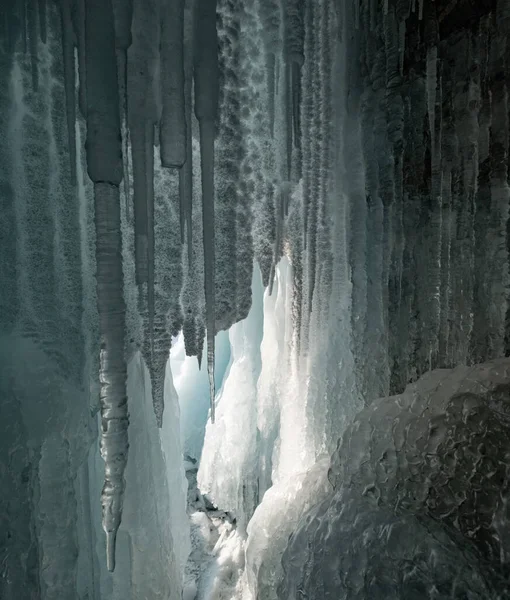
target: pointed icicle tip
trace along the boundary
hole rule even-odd
[[[114,572],[116,564],[115,561],[115,557],[116,539],[117,531],[106,531],[106,544],[107,564],[107,568],[109,572]]]

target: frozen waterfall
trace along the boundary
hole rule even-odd
[[[0,600],[344,600],[510,599],[509,431],[510,417],[510,0],[4,0],[0,5]]]

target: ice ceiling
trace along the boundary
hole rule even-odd
[[[510,0],[2,0],[0,18],[0,599],[95,600],[107,599],[226,600],[510,598],[509,496],[510,438],[509,181]]]

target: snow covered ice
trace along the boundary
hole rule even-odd
[[[509,158],[510,0],[5,0],[0,7],[0,600],[347,600],[510,599],[509,495],[510,325]]]

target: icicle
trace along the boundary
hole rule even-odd
[[[281,65],[280,58],[277,56],[275,59],[275,95],[278,96],[279,94],[280,81],[280,77]]]
[[[195,7],[194,58],[195,112],[200,128],[201,165],[202,175],[204,267],[206,314],[208,371],[210,387],[211,417],[213,423],[215,418],[214,348],[215,330],[215,239],[214,230],[215,222],[214,199],[214,150],[215,124],[218,110],[219,94],[218,41],[216,26],[216,0],[197,0]]]
[[[47,40],[47,28],[46,5],[46,0],[38,0],[39,29],[41,41],[45,44]]]
[[[274,53],[268,52],[266,58],[267,86],[268,90],[269,118],[270,135],[274,138],[275,110],[275,85],[276,57]]]
[[[402,20],[399,24],[399,51],[400,61],[399,59],[400,67],[400,75],[403,76],[404,67],[405,51],[406,29],[406,21]]]
[[[313,29],[314,25],[313,14],[313,8],[308,2],[305,9],[305,42],[304,51],[307,58],[304,66],[303,83],[303,103],[302,108],[303,114],[302,118],[303,126],[303,143],[302,162],[303,180],[302,203],[303,239],[303,247],[306,252],[307,247],[309,208],[310,200],[311,168],[312,154],[310,149],[311,143],[311,132],[313,116],[313,88],[312,84],[313,76],[313,70],[315,67],[315,38]]]
[[[132,159],[134,202],[135,258],[136,282],[140,285],[148,282],[149,272],[149,244],[147,183],[148,177],[152,177],[152,171],[148,172],[151,166],[147,164],[147,129],[149,122],[151,127],[159,121],[158,90],[158,75],[160,34],[157,3],[153,0],[136,0],[133,7],[132,33],[133,39],[129,52],[128,71],[128,121],[130,132]],[[149,137],[154,140],[152,132]]]
[[[29,40],[31,62],[32,84],[34,91],[38,91],[38,48],[37,50],[38,42],[37,13],[37,7],[34,2],[29,2],[27,9],[27,21]]]
[[[424,1],[425,0],[419,0],[419,19],[420,21],[423,19]]]
[[[389,7],[389,0],[384,0],[384,14],[385,16],[388,15]]]
[[[141,122],[135,126],[131,122],[130,129],[133,177],[135,241],[135,253],[136,283],[140,285],[148,281],[148,223],[146,189],[146,145],[145,138],[146,130],[145,123]]]
[[[129,164],[129,138],[128,115],[127,72],[127,51],[132,42],[131,25],[132,25],[133,9],[132,0],[113,0],[112,5],[114,17],[116,54],[117,58],[118,75],[122,130],[123,152],[123,173],[125,202],[127,219],[129,219],[130,195],[129,191],[130,187]]]
[[[107,567],[112,572],[115,567],[115,550],[116,536],[121,520],[125,484],[124,477],[128,448],[128,416],[126,386],[127,369],[124,354],[125,306],[123,295],[122,245],[119,186],[123,175],[121,152],[119,103],[117,83],[117,70],[114,41],[114,25],[111,4],[103,0],[86,0],[86,58],[87,80],[87,163],[89,176],[94,183],[95,209],[98,313],[101,342],[100,368],[101,438],[101,453],[105,463],[105,480],[101,497],[103,513],[103,525],[107,538]]]
[[[22,49],[23,53],[27,53],[27,11],[26,4],[27,0],[19,0],[20,8],[21,33],[22,45]]]
[[[286,67],[285,71],[286,83],[287,141],[287,177],[290,181],[291,175],[292,151],[293,144],[298,148],[301,142],[296,137],[295,132],[299,135],[300,91],[301,69],[304,63],[304,38],[305,34],[304,21],[304,3],[298,0],[287,0],[286,9],[285,32],[285,57]]]
[[[184,110],[186,141],[185,145],[186,151],[186,157],[185,162],[179,172],[179,188],[180,208],[181,230],[181,241],[184,242],[184,232],[186,229],[188,262],[191,267],[193,254],[192,224],[193,172],[192,131],[192,98],[193,76],[193,27],[191,10],[187,9],[184,12],[184,53],[183,57],[184,77]]]
[[[66,100],[66,111],[68,135],[68,145],[70,160],[71,183],[76,186],[76,132],[75,75],[74,38],[71,17],[71,13],[70,0],[60,0],[62,39],[64,70],[64,80]]]
[[[85,45],[85,0],[77,0],[77,6],[76,15],[77,23],[76,28],[77,32],[78,52],[79,87],[78,96],[80,111],[85,118],[86,116],[87,107],[86,88],[86,68]]]
[[[215,246],[214,221],[214,122],[210,120],[204,120],[200,125],[201,164],[202,174],[203,230],[204,258],[204,278],[206,309],[207,355],[211,408],[211,419],[214,424],[215,418],[215,394],[214,371],[215,355],[214,351],[215,329]]]
[[[148,267],[147,271],[148,279],[147,292],[150,352],[151,362],[154,352],[154,312],[155,308],[154,293],[155,246],[154,233],[154,141],[155,137],[154,124],[149,121],[146,123],[145,142],[145,174],[147,209],[147,231],[148,253]],[[163,407],[158,407],[156,411],[156,416],[159,423],[162,418]]]
[[[112,5],[114,17],[115,35],[115,45],[117,49],[127,50],[131,46],[132,40],[131,30],[133,14],[133,7],[132,0],[112,0]]]
[[[126,217],[130,221],[130,178],[129,155],[129,137],[128,114],[127,79],[127,52],[123,49],[117,49],[116,53],[119,79],[119,94],[120,102],[121,126],[123,154],[123,170],[124,194]]]
[[[187,139],[186,128],[184,86],[185,88],[184,69],[184,0],[165,0],[162,7],[161,50],[162,115],[160,125],[160,142],[161,162],[164,167],[182,167],[186,159],[186,143]]]
[[[427,101],[429,121],[431,136],[431,151],[434,152],[436,148],[435,139],[435,110],[436,100],[437,78],[437,65],[438,61],[437,54],[437,45],[427,50],[426,72],[427,74]],[[434,162],[434,158],[432,155],[432,162]]]
[[[301,144],[300,117],[301,93],[301,64],[294,62],[292,63],[291,78],[292,110],[293,124],[293,138],[295,147],[299,148]]]

